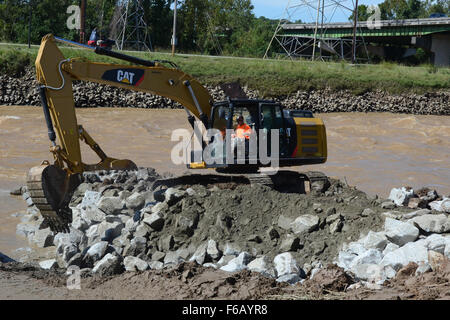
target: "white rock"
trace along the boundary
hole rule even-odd
[[[382,253],[383,257],[384,256],[390,252],[397,250],[399,247],[399,246],[393,243],[388,243]]]
[[[276,281],[279,282],[286,282],[292,285],[296,284],[297,283],[302,281],[298,274],[294,273],[292,274],[286,274],[277,278]]]
[[[314,215],[310,215],[306,214],[308,215],[303,215],[296,218],[290,225],[292,232],[297,235],[302,233],[314,231],[318,226],[319,224],[319,217]]]
[[[256,258],[248,264],[248,269],[251,271],[258,272],[265,275],[272,277],[276,276],[275,275],[274,270],[270,268],[268,259],[265,255],[261,257]]]
[[[418,263],[418,268],[416,270],[415,275],[417,276],[424,273],[431,271],[432,271],[432,269],[429,263],[427,262],[422,261]]]
[[[218,248],[217,245],[216,241],[212,240],[209,240],[207,244],[206,253],[214,260],[220,259],[221,253]]]
[[[403,219],[411,219],[415,217],[422,216],[430,213],[432,211],[428,209],[419,209],[421,210],[416,210],[416,211],[404,214],[402,216]]]
[[[428,262],[428,251],[426,247],[421,243],[411,242],[406,244],[398,249],[388,253],[384,256],[381,262],[382,265],[388,265],[397,271],[402,267],[406,265],[410,262],[418,263],[421,261]]]
[[[444,252],[444,256],[448,258],[449,260],[450,258],[450,241],[448,240],[450,240],[448,237],[447,239],[446,246]]]
[[[163,269],[164,265],[162,262],[158,261],[152,261],[151,263],[150,261],[149,268],[152,269],[159,270]]]
[[[450,218],[443,214],[437,215],[427,215],[416,217],[411,220],[414,225],[418,227],[427,232],[439,233],[443,233],[450,232]]]
[[[426,238],[424,242],[424,246],[428,248],[427,249],[431,250],[444,254],[445,248],[447,242],[446,238],[439,234],[432,234]]]
[[[179,252],[175,251],[171,251],[167,252],[164,258],[164,266],[172,266],[177,265],[185,261],[185,259],[184,258],[180,256]]]
[[[144,271],[148,269],[149,267],[148,263],[145,261],[139,258],[131,256],[128,256],[124,258],[124,262],[125,270],[134,272],[135,271]]]
[[[118,197],[102,197],[99,201],[97,205],[97,207],[107,215],[112,215],[119,214],[123,208],[124,206],[123,201]]]
[[[36,230],[32,237],[29,238],[30,242],[41,248],[43,248],[48,247],[53,245],[53,241],[54,235],[50,228],[45,228],[47,229],[40,229]]]
[[[384,250],[388,242],[388,241],[384,232],[377,232],[369,231],[368,235],[359,241],[360,242],[361,242],[366,249],[373,249]]]
[[[240,254],[241,250],[238,246],[237,244],[233,243],[226,243],[225,246],[223,254],[226,255],[233,255],[237,256]]]
[[[445,198],[444,196],[443,200],[439,201],[434,201],[429,203],[430,208],[434,210],[443,212],[450,213],[450,198]]]
[[[350,253],[354,254],[359,255],[363,254],[366,250],[366,248],[362,245],[364,244],[357,242],[353,242],[349,244],[348,245],[344,250]]]
[[[294,220],[288,217],[283,216],[285,215],[280,215],[278,219],[278,227],[279,227],[285,230],[289,230],[291,228],[291,224],[293,221]]]
[[[106,273],[110,272],[111,273],[116,273],[114,272],[120,262],[119,257],[114,255],[110,253],[107,253],[101,260],[96,263],[92,271],[94,273]]]
[[[408,190],[404,187],[400,188],[402,189],[394,188],[392,189],[389,196],[389,199],[393,201],[398,206],[400,206],[407,205],[408,201],[414,194],[413,188]]]
[[[250,262],[251,256],[250,254],[246,252],[242,252],[235,258],[229,261],[230,262],[219,269],[224,271],[231,272],[237,272],[242,270],[247,269],[247,264]]]
[[[143,222],[150,226],[153,230],[159,231],[163,228],[164,224],[164,219],[160,213],[153,213],[151,214],[145,214],[144,217]]]
[[[353,270],[357,265],[364,264],[379,264],[383,258],[382,254],[379,250],[375,249],[369,249],[360,255],[359,255],[350,263],[349,267]]]
[[[43,269],[49,270],[54,268],[57,267],[57,263],[56,259],[48,259],[50,260],[46,260],[39,262],[40,267]]]
[[[192,257],[188,260],[192,262],[194,261],[201,265],[203,265],[206,259],[206,251],[208,244],[208,242],[204,242],[198,247],[192,256]]]
[[[145,202],[145,198],[139,193],[135,192],[125,200],[125,204],[128,209],[139,209],[143,207]]]
[[[358,255],[345,251],[340,251],[338,255],[338,260],[337,265],[340,267],[345,269],[345,270],[349,269],[351,264],[353,261],[357,256]]]
[[[216,269],[218,268],[218,265],[217,264],[208,262],[209,263],[204,263],[202,266],[206,268],[210,267]]]
[[[418,238],[419,234],[419,230],[410,223],[404,222],[389,218],[385,218],[385,227],[386,237],[392,242],[402,247],[406,243],[414,241]]]
[[[288,252],[280,254],[279,254],[274,258],[274,262],[275,268],[277,272],[278,277],[280,277],[284,275],[291,274],[293,273],[298,274],[300,270],[295,259],[294,260],[293,256]]]
[[[105,254],[108,244],[108,242],[106,241],[101,241],[99,242],[94,244],[90,247],[86,253],[86,256],[90,257],[94,262],[100,260]]]
[[[101,239],[112,242],[112,240],[121,235],[121,231],[124,227],[125,225],[121,222],[113,222],[111,223],[104,221],[98,225],[98,233]]]
[[[377,264],[360,264],[351,269],[357,279],[360,280],[371,282],[371,283],[382,284],[389,278],[385,270],[385,266]],[[391,272],[390,273],[391,276]]]

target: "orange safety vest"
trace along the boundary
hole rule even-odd
[[[251,127],[244,123],[245,124],[239,125],[237,126],[236,131],[236,136],[239,138],[244,139],[242,138],[249,139],[250,137],[251,131],[252,131]]]

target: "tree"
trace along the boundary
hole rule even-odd
[[[363,4],[358,6],[358,21],[367,21],[371,15],[370,13],[369,15],[369,6]],[[353,12],[349,18],[350,21],[354,21],[354,14]]]

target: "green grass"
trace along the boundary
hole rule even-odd
[[[370,91],[379,90],[395,93],[414,92],[420,93],[450,88],[450,68],[439,68],[429,65],[424,65],[416,67],[408,67],[390,63],[383,63],[376,65],[366,65],[352,66],[343,62],[323,62],[251,59],[241,58],[222,58],[199,56],[176,55],[175,57],[162,53],[125,53],[151,60],[157,59],[174,61],[184,72],[192,75],[205,85],[210,84],[214,85],[225,82],[236,81],[253,89],[259,90],[261,96],[270,97],[288,95],[300,89],[306,90],[330,88],[336,90],[349,89],[356,95]],[[0,49],[0,71],[5,72],[11,69],[16,73],[20,73],[21,65],[33,63],[37,52],[37,47],[28,48],[24,47],[12,49],[3,45]],[[80,57],[93,61],[123,64],[129,64],[122,61],[104,56],[95,55],[92,51],[60,47],[66,57]],[[20,58],[15,60],[15,56]]]

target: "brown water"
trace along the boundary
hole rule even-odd
[[[323,119],[327,128],[329,161],[322,165],[303,167],[302,170],[320,170],[330,176],[340,178],[368,193],[387,197],[391,188],[408,185],[414,188],[425,186],[436,188],[441,194],[450,195],[450,116],[422,116],[381,113],[332,113],[334,114],[316,114]],[[169,171],[179,173],[186,171],[185,165],[176,165],[171,162],[170,153],[172,148],[177,142],[170,142],[172,130],[179,128],[189,128],[183,110],[163,110],[97,108],[97,109],[77,109],[78,120],[100,145],[107,154],[113,157],[131,159],[139,166],[155,167],[159,172]],[[26,209],[24,201],[19,197],[10,196],[9,191],[18,186],[24,185],[28,169],[46,159],[51,160],[45,123],[41,108],[19,106],[21,107],[0,107],[0,252],[14,256],[14,249],[28,245],[26,239],[16,236],[15,231],[19,219],[10,215]],[[83,145],[84,162],[93,163],[97,161],[96,155]]]

